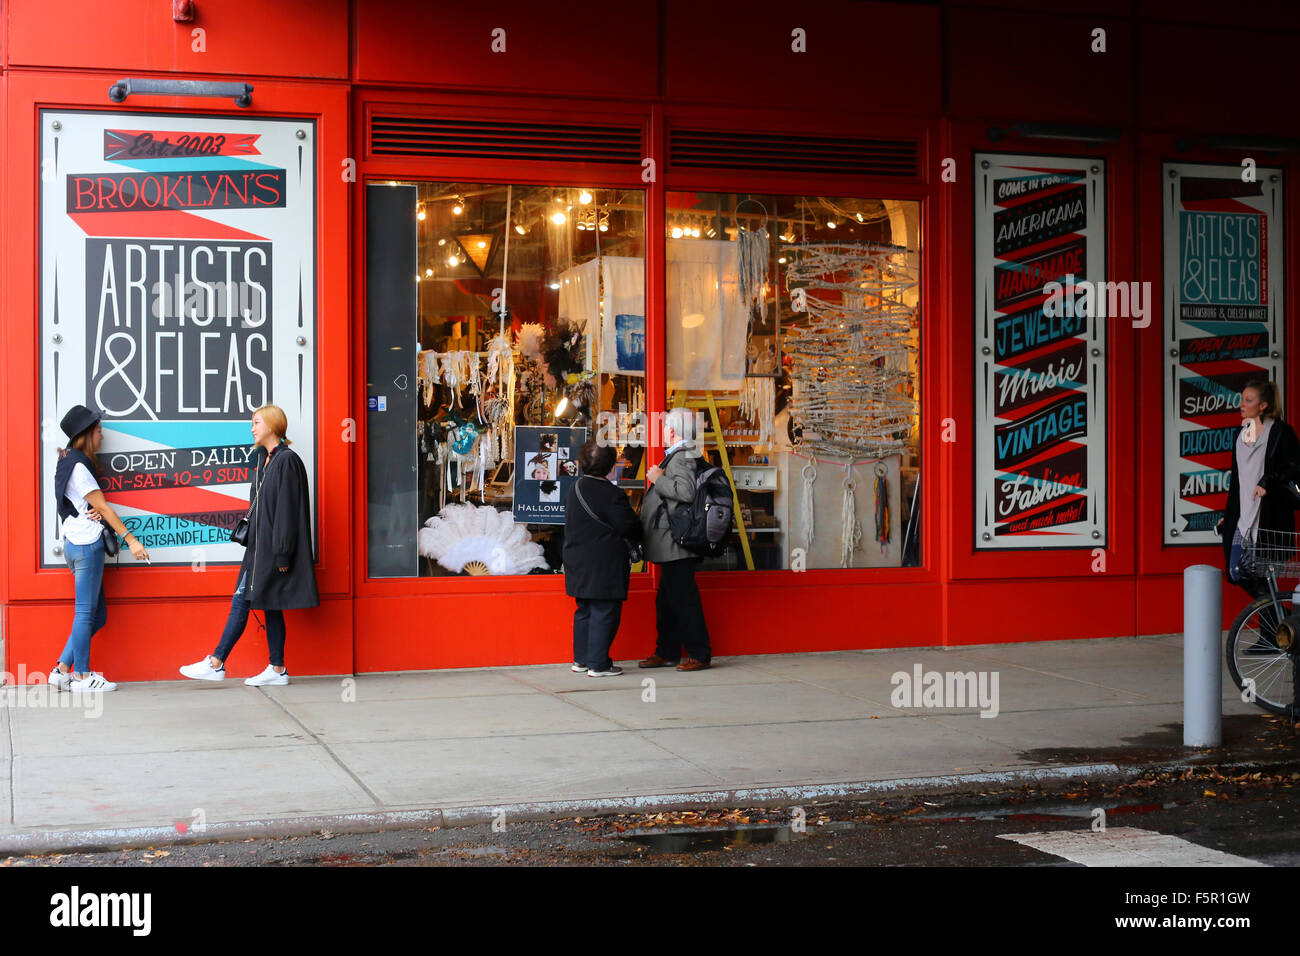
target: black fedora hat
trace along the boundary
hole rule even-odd
[[[69,410],[60,422],[60,426],[69,439],[74,438],[101,420],[101,414],[82,405],[76,405]]]

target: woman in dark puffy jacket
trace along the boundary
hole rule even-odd
[[[623,669],[614,666],[609,651],[620,622],[622,605],[627,596],[630,577],[628,549],[624,539],[640,540],[642,533],[641,525],[624,492],[606,479],[615,461],[614,449],[591,440],[579,450],[578,462],[582,475],[575,482],[566,500],[563,557],[566,593],[575,599],[573,671],[593,677],[619,676]]]

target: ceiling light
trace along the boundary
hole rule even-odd
[[[580,231],[585,231],[587,227],[584,222],[578,222],[576,228]]]
[[[417,213],[417,221],[425,221],[427,216],[426,211],[423,205],[419,205]]]
[[[453,254],[448,259],[448,265],[454,267],[458,266],[460,264],[460,260],[457,255]]]
[[[603,221],[599,224],[599,231],[604,232],[608,231],[608,223]]]
[[[865,222],[863,215],[859,211],[856,216],[858,222],[861,223]]]
[[[453,215],[460,216],[463,212],[463,206],[459,200],[453,205],[452,210]]]
[[[557,418],[563,414],[568,404],[568,400],[567,396],[562,396],[557,404],[553,415]]]
[[[438,246],[442,246],[446,244],[446,239],[441,237],[438,241]]]
[[[557,225],[563,225],[567,220],[565,213],[561,211],[556,211],[551,218],[552,222]]]
[[[828,220],[826,224],[827,228],[831,229],[835,229],[837,227],[837,223],[833,220]]]
[[[553,290],[557,290],[561,287],[558,282],[551,282],[548,287]]]
[[[579,200],[580,204],[586,205],[592,202],[593,197],[591,193],[585,190],[580,193]]]
[[[432,268],[426,268],[425,273],[425,277],[432,277],[433,273]]]
[[[517,223],[514,227],[515,231],[521,236],[526,235],[527,231],[523,225]]]
[[[787,261],[786,257],[783,256],[778,258],[778,263],[781,264],[785,264]]]
[[[707,237],[712,238],[716,236],[716,232],[714,228],[710,227],[707,231]]]
[[[672,238],[682,238],[683,234],[683,230],[679,226],[674,226],[671,231]]]

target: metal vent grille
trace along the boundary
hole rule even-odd
[[[919,142],[907,139],[853,138],[795,134],[776,135],[677,129],[669,134],[670,165],[675,168],[716,167],[758,171],[787,171],[830,174],[917,178],[919,174]]]
[[[609,164],[640,163],[643,156],[642,129],[635,125],[564,124],[479,120],[374,114],[370,119],[369,139],[371,154],[387,156],[416,156],[430,158],[497,159],[579,162]]]

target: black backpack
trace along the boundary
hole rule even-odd
[[[692,553],[708,557],[717,556],[725,550],[727,536],[733,528],[734,500],[732,487],[722,467],[710,465],[702,455],[696,464],[696,477],[694,499],[690,502],[675,502],[676,507],[669,508],[666,500],[661,501],[661,506],[667,509],[669,533],[674,543]],[[668,458],[662,467],[666,468]]]

